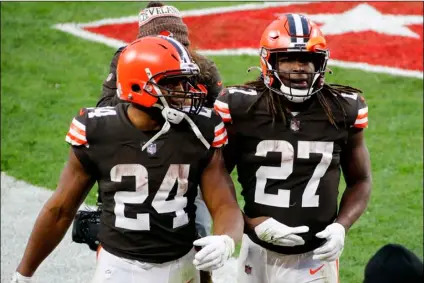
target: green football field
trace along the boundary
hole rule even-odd
[[[1,2],[1,9],[1,138],[1,170],[12,176],[36,185],[54,189],[60,172],[67,158],[68,145],[63,141],[71,120],[82,106],[94,106],[101,92],[101,85],[108,73],[108,69],[114,50],[104,45],[87,41],[51,28],[52,24],[68,22],[87,22],[104,18],[135,15],[143,4],[131,2],[122,3],[72,2],[7,3]],[[390,242],[405,244],[422,258],[423,252],[423,115],[423,80],[331,67],[335,74],[326,78],[328,82],[351,85],[363,90],[369,107],[369,127],[366,131],[367,144],[372,158],[373,178],[373,193],[368,209],[359,221],[349,230],[341,263],[341,283],[361,283],[365,263],[379,247]],[[258,58],[250,56],[220,57],[212,57],[217,64],[226,85],[241,83],[247,79],[246,68],[258,64]],[[212,3],[196,3],[196,7],[231,5],[231,3],[216,2]],[[192,9],[193,3],[175,3],[179,9]],[[94,203],[94,193],[88,197],[88,203]],[[239,192],[240,189],[236,181],[237,174],[232,172]],[[345,188],[341,184],[340,192]]]

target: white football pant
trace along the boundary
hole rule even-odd
[[[338,260],[330,263],[312,259],[312,252],[302,254],[288,255],[280,254],[266,249],[254,243],[247,235],[243,235],[242,244],[238,261],[238,283],[306,283],[310,282],[317,283],[339,283],[338,266]]]
[[[195,253],[194,249],[180,259],[160,264],[140,262],[140,261],[125,259],[114,255],[101,248],[98,254],[96,271],[92,283],[200,283],[199,271],[196,270],[192,262],[194,258]]]

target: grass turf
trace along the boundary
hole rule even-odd
[[[132,2],[121,3],[79,2],[16,2],[1,2],[1,68],[2,72],[1,83],[1,133],[2,137],[1,170],[15,177],[54,190],[60,172],[67,158],[67,144],[63,141],[71,119],[82,106],[93,106],[99,97],[101,84],[108,73],[108,65],[115,50],[103,45],[83,40],[50,28],[54,24],[64,22],[86,22],[111,17],[134,15],[142,5]],[[372,254],[385,243],[394,242],[404,244],[422,258],[423,248],[422,134],[422,97],[423,81],[419,80],[338,68],[332,68],[335,73],[327,81],[354,86],[363,90],[369,106],[370,127],[365,132],[372,160],[374,185],[371,202],[366,212],[350,231],[346,239],[345,251],[341,259],[341,282],[350,283],[361,282],[364,266]],[[246,80],[245,70],[250,66],[258,64],[258,58],[249,56],[222,57],[214,55],[213,60],[217,63],[226,85],[240,83]],[[231,5],[232,3],[211,2],[195,4],[198,7]],[[193,3],[179,3],[174,4],[181,9],[193,8]],[[95,194],[90,194],[88,201],[93,203]],[[234,181],[237,175],[233,172]],[[236,182],[238,193],[240,188]]]

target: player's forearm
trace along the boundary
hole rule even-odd
[[[346,189],[341,200],[340,209],[336,222],[339,223],[345,227],[346,231],[356,222],[366,209],[371,193],[371,177],[368,177],[347,188]]]
[[[255,228],[257,226],[266,220],[270,218],[271,217],[264,216],[253,218],[248,217],[247,215],[243,213],[243,215],[244,221],[246,225],[249,229],[253,231]]]
[[[230,205],[224,205],[213,215],[213,234],[218,235],[227,235],[233,239],[236,243],[242,239],[244,222],[243,217],[240,210],[238,206]]]
[[[17,269],[18,272],[23,275],[28,277],[32,276],[38,267],[42,262],[55,248],[61,241],[72,222],[73,218],[70,214],[65,212],[62,208],[53,206],[48,203],[44,206],[37,219],[29,240],[23,257]]]
[[[234,128],[231,124],[227,123],[226,122],[225,126],[227,130],[228,140],[228,144],[224,147],[223,151],[223,155],[226,169],[230,173],[233,171],[236,165],[236,147],[235,149],[236,143],[236,137]]]

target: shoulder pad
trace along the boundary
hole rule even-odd
[[[200,117],[205,117],[207,119],[213,119],[214,115],[213,116],[214,112],[211,108],[206,107],[202,107],[197,115],[202,116]]]
[[[87,115],[88,119],[105,117],[106,116],[112,116],[117,115],[117,112],[116,107],[112,106],[106,106],[104,107],[97,107],[85,108],[87,112]]]
[[[214,107],[216,111],[221,117],[224,122],[232,122],[235,117],[245,114],[250,106],[256,101],[258,97],[258,93],[254,88],[246,87],[240,86],[242,87],[229,87],[224,89],[218,97],[215,103]]]
[[[72,121],[68,132],[65,139],[69,144],[76,146],[81,146],[83,145],[87,147],[89,146],[89,139],[88,128],[92,134],[99,120],[103,119],[107,116],[117,116],[117,111],[115,107],[108,106],[106,107],[94,107],[83,108],[79,111],[79,115],[75,116]]]
[[[228,93],[234,95],[242,95],[253,96],[257,96],[258,93],[257,92],[254,88],[241,86],[236,86],[238,87],[228,87],[227,90]]]
[[[360,128],[360,129],[368,127],[368,107],[363,96],[358,93],[341,93],[341,95],[344,99],[343,103],[348,117],[348,126],[356,128]]]
[[[226,144],[228,139],[226,129],[224,124],[221,118],[213,109],[207,108],[203,108],[196,117],[196,123],[199,128],[204,136],[213,148],[217,148],[221,147]]]
[[[87,135],[86,131],[87,119],[87,112],[86,108],[81,108],[78,115],[73,118],[69,129],[65,138],[65,141],[74,146],[84,146],[88,147]]]
[[[358,95],[357,105],[356,109],[357,109],[354,123],[353,123],[352,127],[356,128],[360,128],[360,129],[369,127],[368,126],[368,107],[363,96]]]

